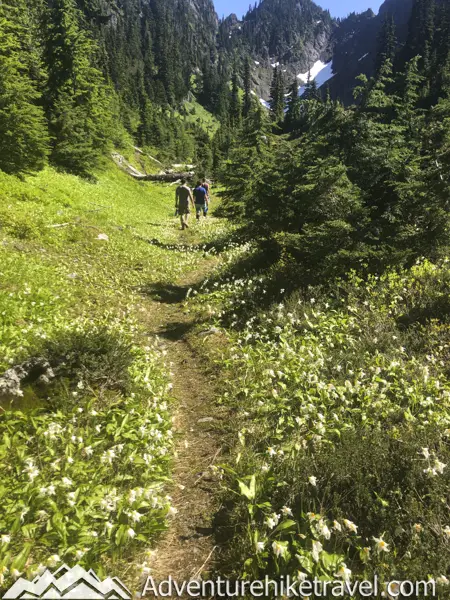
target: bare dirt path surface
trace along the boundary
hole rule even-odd
[[[213,265],[210,261],[203,265],[202,269],[192,273],[175,285],[162,285],[154,286],[147,316],[149,332],[159,336],[164,343],[167,354],[165,359],[170,366],[173,376],[173,394],[176,400],[174,429],[178,438],[173,476],[173,484],[169,492],[173,500],[172,504],[179,511],[171,520],[168,532],[160,542],[151,561],[151,574],[155,582],[164,581],[170,576],[179,582],[206,577],[213,567],[220,550],[214,536],[214,519],[220,508],[217,493],[218,482],[210,467],[218,462],[222,453],[220,425],[223,416],[215,403],[216,388],[213,374],[189,342],[189,333],[196,321],[185,308],[184,303],[188,289],[204,279]]]

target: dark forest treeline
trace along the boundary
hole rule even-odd
[[[229,96],[227,65],[220,66],[215,47],[216,15],[209,0],[200,14],[195,13],[187,0],[174,2],[127,0],[118,7],[117,3],[101,0],[6,0],[0,4],[0,134],[2,138],[0,153],[0,169],[13,173],[39,169],[49,157],[53,164],[78,173],[87,173],[110,143],[120,144],[131,138],[137,143],[162,149],[165,156],[173,158],[195,158],[195,152],[209,156],[209,138],[197,123],[183,119],[182,102],[195,90],[200,100],[208,93],[208,103],[217,107],[216,113],[226,113]],[[223,100],[201,89],[200,65],[216,64],[224,82],[216,87],[222,92]]]
[[[223,178],[227,185],[226,210],[234,218],[245,224],[255,237],[271,241],[279,251],[294,258],[306,276],[313,280],[345,272],[352,268],[378,270],[389,264],[409,264],[420,256],[434,256],[443,248],[448,247],[450,197],[450,5],[427,0],[415,0],[406,46],[398,47],[393,21],[388,16],[379,38],[376,75],[370,79],[361,75],[358,87],[354,90],[355,104],[348,108],[319,92],[313,82],[308,83],[304,96],[298,97],[294,83],[285,114],[280,97],[286,90],[277,83],[281,75],[275,73],[272,93],[270,118],[255,102],[253,112],[244,120],[238,142],[231,145],[229,159],[224,163]]]

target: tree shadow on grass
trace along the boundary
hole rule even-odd
[[[218,237],[212,241],[201,243],[170,243],[164,242],[156,238],[150,238],[140,235],[137,237],[142,241],[154,246],[165,250],[181,252],[189,252],[202,251],[209,252],[213,251],[219,253],[230,247],[230,245],[242,243],[244,239],[247,239],[243,230],[238,230]],[[196,230],[192,230],[193,234]]]
[[[166,339],[170,341],[177,341],[185,338],[188,333],[192,330],[195,324],[190,322],[175,322],[167,325],[163,330],[159,331],[159,336]]]
[[[120,396],[125,396],[130,392],[132,384],[130,369],[134,359],[130,341],[118,332],[109,330],[105,327],[98,327],[91,330],[77,331],[62,331],[56,338],[48,340],[38,354],[32,355],[20,364],[13,365],[6,371],[0,374],[0,407],[29,411],[35,408],[44,408],[50,411],[71,409],[78,404],[82,389],[93,389],[104,398],[115,399]],[[80,382],[84,385],[78,388]]]
[[[158,282],[158,283],[144,285],[140,288],[140,292],[153,300],[163,304],[178,304],[184,301],[191,286],[179,286],[174,284],[162,283]]]

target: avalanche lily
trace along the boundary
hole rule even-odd
[[[383,553],[381,552],[389,553],[390,551],[388,543],[387,543],[382,539],[384,538],[376,538],[374,537],[373,539],[375,542],[376,549],[379,554]]]

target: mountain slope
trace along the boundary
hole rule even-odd
[[[264,0],[250,9],[241,21],[233,14],[219,22],[212,0],[123,0],[117,3],[106,0],[77,0],[102,41],[105,49],[105,62],[116,87],[126,91],[129,103],[138,107],[138,92],[135,87],[143,86],[149,98],[159,103],[180,101],[185,98],[190,88],[192,74],[201,70],[204,74],[206,63],[217,65],[222,77],[229,76],[232,62],[237,60],[240,65],[246,57],[250,57],[252,65],[252,84],[257,96],[268,99],[274,65],[280,65],[287,85],[297,76],[300,88],[305,82],[311,69],[313,79],[316,75],[319,86],[332,77],[329,83],[332,96],[350,104],[356,76],[362,72],[370,76],[374,70],[378,36],[386,16],[392,15],[396,24],[399,43],[405,43],[413,0],[385,0],[377,16],[370,9],[360,14],[352,13],[345,19],[337,20],[311,0]]]
[[[353,13],[338,24],[333,33],[331,43],[333,47],[333,69],[336,75],[329,83],[332,96],[340,99],[346,103],[351,103],[353,99],[352,91],[356,84],[356,77],[362,73],[368,76],[373,76],[378,46],[378,37],[386,19],[392,17],[395,23],[397,37],[399,45],[403,45],[406,41],[408,33],[408,24],[411,14],[413,0],[386,0],[380,8],[378,15],[374,14],[372,9],[360,14]]]
[[[220,23],[218,44],[231,53],[249,54],[253,60],[255,68],[253,74],[256,91],[260,96],[267,97],[272,77],[272,70],[275,65],[280,65],[285,74],[286,81],[290,80],[300,73],[307,72],[312,65],[320,60],[327,62],[331,56],[330,40],[334,26],[334,22],[329,13],[321,8],[311,0],[265,0],[250,10],[240,23],[234,14]]]
[[[386,18],[392,16],[396,25],[398,41],[401,46],[406,41],[413,0],[386,0],[377,15],[370,9],[360,14],[352,13],[345,19],[337,20],[311,0],[264,0],[249,11],[240,22],[234,14],[220,22],[218,36],[218,47],[229,54],[243,56],[249,55],[253,62],[253,83],[257,94],[261,97],[268,99],[274,65],[279,65],[284,72],[286,83],[290,83],[294,77],[298,76],[300,92],[311,70],[311,77],[316,79],[319,86],[329,81],[332,96],[350,104],[353,100],[352,91],[356,83],[355,77],[361,73],[371,76],[374,70],[380,31]]]

